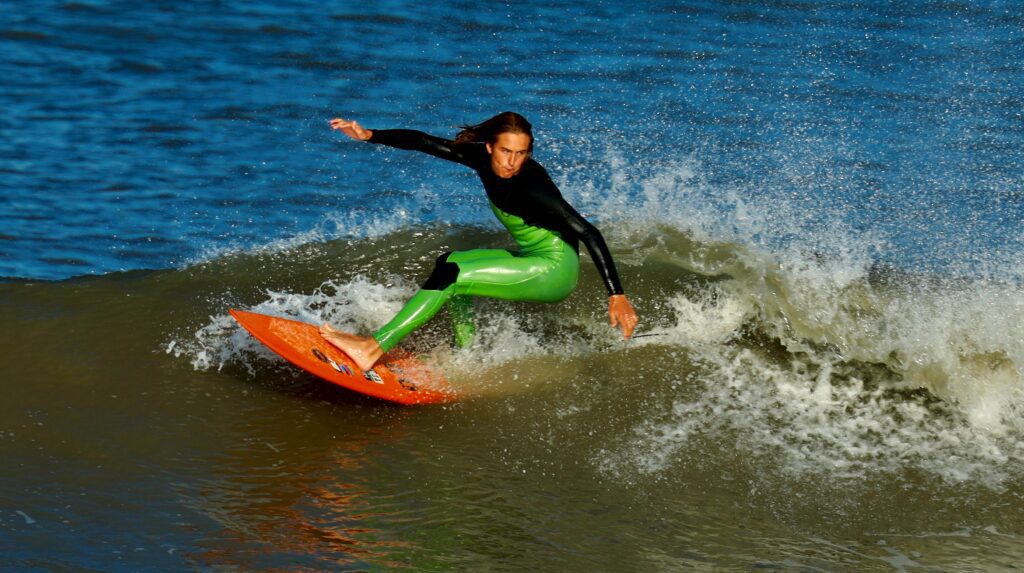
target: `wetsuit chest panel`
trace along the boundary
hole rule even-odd
[[[510,233],[524,255],[539,255],[546,252],[561,253],[564,243],[558,234],[543,228],[527,224],[521,217],[504,212],[491,202],[490,207],[498,219]]]
[[[477,170],[492,206],[506,214],[520,218],[525,225],[545,229],[556,234],[575,249],[579,249],[576,234],[566,220],[562,205],[564,201],[560,193],[543,168],[531,159],[527,161],[520,173],[509,179],[503,179],[496,176],[490,168],[489,158],[485,166],[478,166]],[[496,210],[495,212],[501,222],[509,227]]]

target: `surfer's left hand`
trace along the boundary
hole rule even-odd
[[[609,297],[609,314],[611,326],[621,328],[625,340],[629,339],[635,327],[638,322],[638,318],[634,309],[624,294],[619,294]]]

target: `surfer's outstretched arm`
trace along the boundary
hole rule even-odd
[[[330,121],[332,129],[341,131],[353,139],[394,147],[400,149],[423,152],[439,158],[467,165],[473,160],[472,154],[466,145],[457,145],[453,142],[439,137],[433,136],[421,131],[406,129],[395,129],[373,130],[365,129],[357,121],[335,118]],[[477,153],[482,153],[483,146],[469,146],[482,148]]]

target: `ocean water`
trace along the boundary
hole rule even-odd
[[[1024,71],[1024,10],[1014,1],[557,2],[126,2],[21,0],[0,4],[0,382],[0,571],[202,570],[1012,571],[1024,557]],[[453,349],[444,314],[404,342],[442,368],[470,399],[443,407],[401,408],[358,397],[297,372],[239,330],[226,312],[234,306],[369,332],[398,310],[445,250],[508,245],[472,172],[426,156],[353,142],[327,128],[330,117],[353,117],[370,128],[411,127],[442,136],[510,108],[535,125],[536,153],[570,201],[603,231],[641,320],[637,338],[624,344],[607,325],[603,286],[585,256],[579,290],[557,306],[477,300],[479,337],[469,349]]]

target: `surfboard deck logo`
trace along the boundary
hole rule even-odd
[[[267,347],[296,366],[324,380],[362,394],[401,404],[432,404],[450,402],[458,398],[443,375],[410,353],[396,349],[386,354],[382,360],[370,370],[364,372],[345,353],[331,345],[321,337],[318,326],[298,321],[235,309],[231,309],[230,313],[240,325]]]

